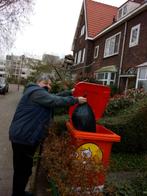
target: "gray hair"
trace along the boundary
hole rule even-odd
[[[46,81],[51,80],[51,78],[49,74],[43,73],[44,74],[40,74],[40,75],[36,77],[36,82]]]

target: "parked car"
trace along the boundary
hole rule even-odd
[[[3,94],[7,93],[9,89],[9,85],[7,79],[3,77],[0,77],[0,93]]]

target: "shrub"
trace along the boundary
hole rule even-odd
[[[124,94],[125,93],[118,95],[116,95],[110,99],[110,101],[105,111],[104,115],[107,116],[117,115],[120,111],[121,110],[123,110],[130,107],[131,106],[135,103],[139,101],[145,97],[146,97],[147,93],[142,89],[130,89]]]
[[[66,196],[85,195],[83,196],[90,195],[100,195],[100,193],[96,192],[94,192],[94,187],[97,186],[98,182],[98,175],[95,174],[99,172],[104,172],[104,170],[101,163],[96,162],[94,159],[89,159],[85,157],[80,157],[80,159],[76,158],[76,148],[72,143],[69,136],[66,131],[62,136],[57,134],[56,127],[53,126],[49,131],[49,136],[45,141],[42,154],[42,164],[46,171],[48,178],[55,182],[58,188],[59,193],[62,195]]]
[[[110,85],[111,91],[111,97],[112,97],[119,93],[119,90],[116,85],[112,84],[114,85]]]
[[[119,135],[121,136],[121,141],[122,142],[113,144],[113,151],[118,152],[129,152],[134,153],[134,152],[138,153],[147,152],[147,104],[147,99],[145,96],[145,98],[140,101],[141,102],[136,102],[133,107],[129,107],[128,110],[125,110],[115,117],[104,118],[100,123],[101,123],[111,130],[115,132]]]
[[[73,88],[73,83],[69,81],[70,82],[65,82],[65,85],[63,82],[59,81],[54,81],[52,84],[52,86],[51,93],[55,93],[55,94],[62,91],[67,90],[69,90]],[[69,107],[68,106],[64,107],[66,106],[62,107],[56,107],[54,111],[55,113],[55,115],[59,115],[68,114]]]
[[[104,115],[106,116],[110,116],[115,115],[121,110],[127,108],[131,105],[133,104],[133,100],[129,99],[131,98],[126,97],[123,95],[119,95],[119,96],[112,98],[109,103],[105,111]]]

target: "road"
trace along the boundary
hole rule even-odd
[[[10,143],[8,135],[9,126],[16,108],[16,106],[20,97],[22,93],[22,87],[20,87],[19,93],[18,90],[17,85],[10,85],[8,94],[4,95],[1,95],[0,93],[0,152],[1,150],[0,155],[0,196],[11,196],[12,178],[13,174],[12,155],[11,143]]]

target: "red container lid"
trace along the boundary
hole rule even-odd
[[[110,98],[110,88],[107,86],[102,85],[98,84],[91,83],[85,82],[80,82],[76,84],[74,88],[75,88],[75,90],[73,94],[73,96],[77,97],[82,96],[87,98],[87,101],[90,106],[91,106],[93,111],[95,115],[96,120],[100,119],[102,116],[104,112]],[[70,107],[69,111],[70,119],[71,117],[73,112],[77,105],[75,105]]]

